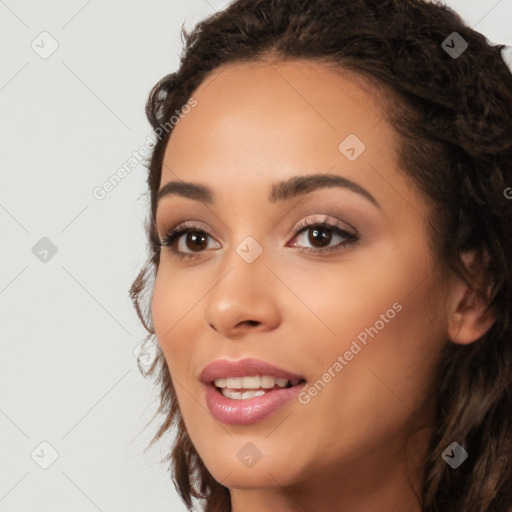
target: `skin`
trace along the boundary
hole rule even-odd
[[[170,247],[162,247],[152,304],[154,326],[172,377],[182,414],[192,442],[213,477],[231,490],[233,512],[278,511],[416,512],[422,510],[415,493],[420,493],[424,459],[431,430],[432,395],[440,348],[448,341],[470,344],[488,328],[482,306],[459,279],[442,272],[431,251],[425,221],[428,211],[426,200],[399,171],[394,148],[398,138],[384,116],[382,92],[349,72],[337,72],[313,61],[261,62],[220,67],[193,93],[198,105],[176,125],[165,152],[161,187],[173,180],[209,185],[216,197],[212,204],[174,195],[161,198],[157,211],[157,227],[161,234],[187,220],[210,235],[202,250],[185,234],[174,246],[194,259],[177,261]],[[219,423],[209,414],[199,374],[208,363],[219,358],[259,358],[306,377],[308,389],[348,350],[361,332],[374,325],[396,302],[403,306],[355,356],[306,405],[294,400],[260,422],[243,427]],[[271,184],[296,176],[327,173],[348,178],[368,190],[380,206],[347,188],[322,188],[284,201],[268,202]],[[347,240],[327,230],[332,237],[323,247],[339,246],[341,250],[314,254],[322,245],[311,229],[296,234],[299,221],[324,219],[358,235],[356,244],[343,246]],[[356,134],[367,148],[352,162],[337,147],[350,134]],[[250,235],[262,246],[263,253],[249,265],[235,250]],[[249,441],[263,454],[250,469],[240,462],[236,453]]]

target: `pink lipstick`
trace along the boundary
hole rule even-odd
[[[246,425],[255,423],[264,419],[291,401],[300,391],[304,387],[305,381],[304,377],[293,373],[261,360],[247,358],[236,361],[225,359],[215,361],[207,365],[201,373],[200,379],[205,386],[207,405],[213,417],[223,423],[233,425]]]

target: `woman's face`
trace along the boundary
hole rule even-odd
[[[445,294],[436,280],[426,227],[427,203],[398,170],[395,148],[397,138],[383,115],[380,93],[347,73],[337,73],[315,62],[236,64],[219,69],[192,95],[198,103],[177,124],[166,148],[160,189],[171,182],[190,183],[211,189],[211,198],[186,193],[185,188],[167,187],[157,206],[157,226],[161,235],[184,224],[192,230],[162,249],[153,295],[153,322],[170,371],[183,417],[191,439],[205,465],[217,480],[233,490],[329,485],[330,480],[351,483],[354,492],[380,480],[406,480],[405,450],[408,435],[425,426],[418,413],[431,392],[439,350],[446,340]],[[248,358],[261,360],[306,380],[291,390],[273,390],[255,398],[224,398],[211,381],[216,372],[208,373],[208,384],[201,382],[202,370],[216,360],[236,361]],[[273,373],[244,368],[233,376]],[[219,383],[237,388],[250,386],[248,380]],[[308,178],[326,174],[324,181],[310,182]],[[276,396],[289,397],[275,409]],[[420,453],[422,444],[418,443],[408,455]],[[214,416],[209,406],[223,409]],[[294,184],[298,177],[305,180],[301,187]]]

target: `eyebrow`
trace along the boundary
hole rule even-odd
[[[347,189],[362,196],[379,208],[382,208],[372,194],[360,185],[353,181],[340,176],[329,174],[313,174],[315,175],[295,176],[285,181],[276,182],[272,185],[268,200],[272,203],[293,198],[303,194],[309,193],[318,189],[325,188],[339,187]],[[172,195],[180,196],[210,204],[214,203],[214,194],[211,188],[204,185],[194,183],[179,181],[172,181],[163,186],[158,192],[157,197],[157,202],[164,197]]]

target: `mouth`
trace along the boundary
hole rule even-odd
[[[223,359],[212,362],[201,371],[200,380],[205,385],[207,407],[215,419],[223,423],[231,425],[247,425],[259,422],[291,402],[305,385],[306,380],[303,376],[289,372],[270,363],[255,359],[245,359],[237,361]]]
[[[291,388],[306,382],[304,378],[295,378],[291,380],[284,378],[279,378],[272,375],[255,375],[251,376],[220,378],[214,379],[210,384],[220,393],[225,397],[234,400],[246,400],[265,395],[272,392]]]

